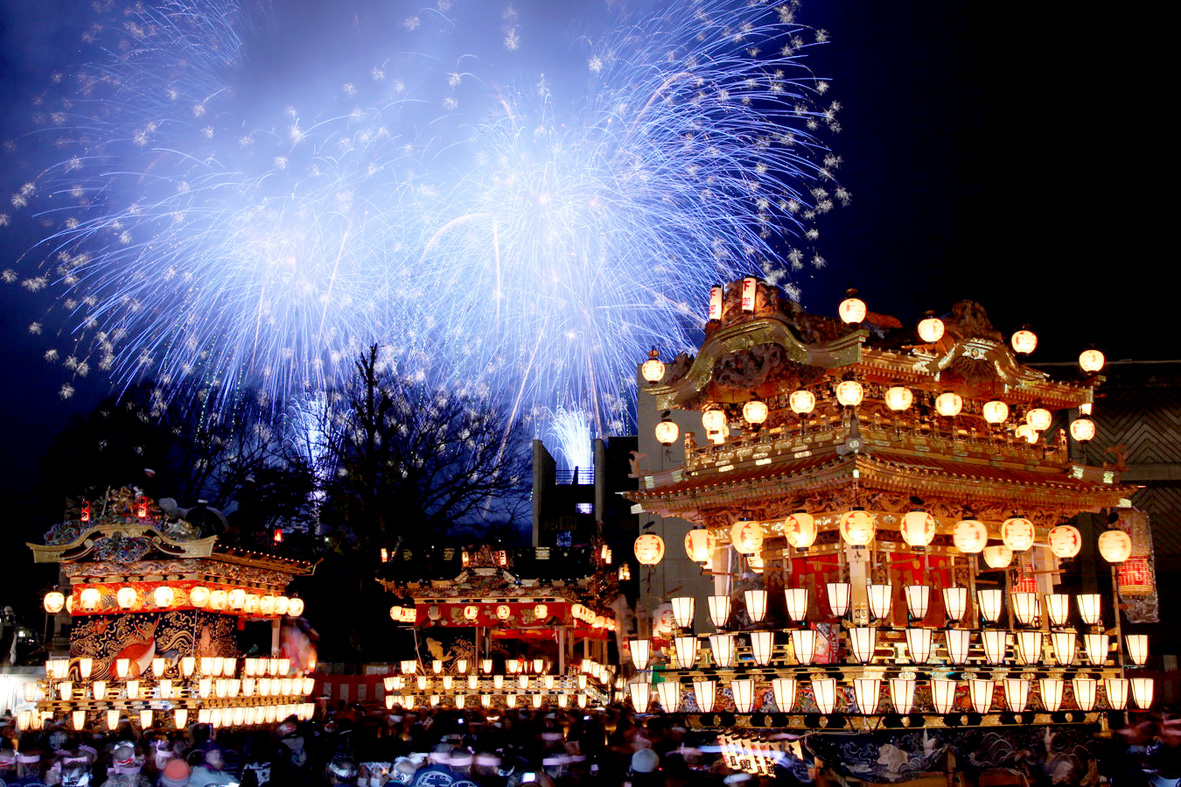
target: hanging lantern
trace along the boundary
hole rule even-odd
[[[721,432],[726,425],[727,420],[724,411],[717,409],[712,409],[702,412],[702,423],[707,432]]]
[[[901,523],[901,534],[905,542],[913,548],[919,548],[927,546],[933,541],[936,530],[936,521],[929,513],[919,510],[914,510],[903,515]]]
[[[956,586],[943,588],[942,593],[946,617],[950,620],[957,622],[961,620],[966,610],[967,598],[967,588]]]
[[[925,319],[921,320],[918,324],[918,335],[925,343],[934,343],[940,340],[943,336],[945,331],[945,327],[942,320],[934,316],[934,313],[929,311]]]
[[[1006,704],[1011,712],[1022,712],[1028,703],[1030,685],[1030,681],[1026,679],[1016,678],[1006,678],[1003,683],[1005,699]]]
[[[734,634],[715,634],[709,636],[711,653],[714,662],[717,667],[726,668],[730,667],[733,663],[736,650]]]
[[[997,569],[1006,568],[1011,564],[1012,558],[1012,552],[1008,547],[1001,545],[987,546],[983,551],[983,555],[985,562],[990,568]]]
[[[1028,327],[1024,327],[1013,334],[1011,338],[1011,345],[1016,353],[1023,354],[1027,354],[1031,353],[1036,349],[1037,343],[1037,336]]]
[[[815,678],[811,680],[811,686],[813,691],[814,699],[820,713],[827,715],[832,713],[835,708],[836,702],[836,680],[832,678],[815,679]]]
[[[863,715],[872,715],[876,713],[880,695],[880,678],[854,678],[854,693],[859,709]]]
[[[1061,706],[1064,686],[1064,681],[1060,678],[1043,678],[1039,680],[1041,698],[1043,706],[1047,712],[1054,713],[1058,712]]]
[[[874,539],[875,525],[873,516],[861,508],[856,508],[840,516],[839,528],[842,538],[847,543],[854,546],[865,546]]]
[[[741,308],[743,312],[752,313],[755,308],[758,280],[757,278],[748,276],[742,280],[741,297]]]
[[[810,629],[791,630],[791,643],[797,662],[802,665],[808,665],[812,663],[815,657],[817,648],[817,632]]]
[[[135,606],[137,601],[137,594],[134,588],[130,587],[121,587],[116,594],[116,601],[121,609],[128,610]]]
[[[679,428],[677,424],[669,419],[664,419],[656,425],[654,431],[656,439],[663,445],[667,446],[672,444],[678,439],[679,433]]]
[[[1040,662],[1042,651],[1043,633],[1039,631],[1026,631],[1018,631],[1016,635],[1017,654],[1019,662],[1024,665],[1034,665]]]
[[[656,685],[659,703],[666,713],[675,713],[680,705],[680,683],[673,681],[665,681]]]
[[[868,601],[871,613],[876,620],[883,620],[889,616],[892,603],[892,584],[868,584],[866,589]]]
[[[1047,612],[1051,625],[1056,626],[1065,626],[1069,611],[1069,606],[1070,594],[1045,594]]]
[[[225,609],[228,605],[228,592],[224,590],[219,589],[211,592],[209,596],[208,605],[211,610],[218,611]]]
[[[934,678],[930,680],[933,706],[938,714],[947,715],[953,710],[958,682],[953,680]]]
[[[789,405],[794,414],[801,415],[810,413],[815,409],[816,397],[812,392],[807,390],[797,390],[792,393],[789,398]]]
[[[785,537],[789,545],[798,549],[805,549],[810,547],[814,544],[817,534],[817,529],[814,517],[806,512],[798,511],[785,518],[783,526]]]
[[[1056,556],[1063,559],[1069,559],[1078,555],[1080,551],[1082,542],[1080,530],[1070,525],[1060,525],[1049,530],[1047,539],[1050,550]]]
[[[826,594],[832,614],[836,617],[842,617],[848,612],[850,597],[850,587],[849,583],[842,582],[826,584]]]
[[[694,697],[701,713],[708,713],[712,712],[714,704],[716,692],[716,681],[710,680],[697,680],[693,682]]]
[[[944,629],[945,641],[949,662],[957,665],[962,664],[966,661],[971,641],[971,632],[964,629],[949,629]]]
[[[976,713],[983,714],[988,712],[991,706],[994,692],[994,681],[989,679],[984,680],[974,679],[969,679],[969,692],[972,705]]]
[[[749,423],[753,425],[761,425],[766,421],[768,414],[768,407],[766,403],[758,400],[752,400],[747,402],[743,405],[742,412],[744,419]]]
[[[790,713],[795,704],[795,700],[797,688],[797,680],[793,678],[776,678],[771,681],[775,705],[780,713]]]
[[[287,614],[291,617],[301,617],[305,608],[305,603],[300,597],[292,597],[289,601],[288,610]]]
[[[43,607],[47,614],[55,615],[63,609],[65,605],[65,596],[61,592],[55,591],[51,591],[44,596],[43,601]]]
[[[1094,438],[1096,433],[1096,427],[1092,420],[1085,418],[1077,418],[1070,424],[1070,433],[1073,439],[1080,442],[1085,442]]]
[[[1078,608],[1080,616],[1083,622],[1089,625],[1099,625],[1101,618],[1101,596],[1098,594],[1079,594],[1076,598]]]
[[[1146,662],[1148,649],[1148,637],[1144,634],[1128,634],[1125,638],[1127,654],[1132,663],[1139,666],[1143,666]]]
[[[929,660],[932,644],[932,629],[920,628],[906,628],[906,635],[907,649],[914,664],[924,664]]]
[[[167,608],[172,606],[174,602],[175,596],[173,588],[168,586],[159,586],[153,590],[153,602],[157,608]]]
[[[957,523],[953,532],[953,544],[960,551],[967,554],[979,553],[985,548],[988,538],[988,529],[982,522],[972,519],[965,519]]]
[[[695,600],[693,596],[672,597],[671,602],[674,620],[680,628],[689,628],[692,626],[695,613]]]
[[[1088,349],[1081,353],[1079,359],[1079,365],[1084,372],[1091,373],[1096,373],[1102,370],[1105,364],[1105,357],[1103,353],[1096,349]]]
[[[731,600],[729,596],[723,595],[712,595],[707,597],[710,618],[713,625],[717,628],[724,628],[729,618],[731,609]]]
[[[1040,437],[1038,431],[1026,422],[1018,426],[1015,430],[1015,436],[1026,441],[1028,444],[1038,444]]]
[[[896,386],[888,389],[885,394],[885,403],[890,410],[897,412],[905,411],[913,404],[913,395],[909,388],[901,386]]]
[[[848,630],[850,650],[858,661],[865,664],[872,660],[876,650],[877,638],[877,629],[870,627],[853,627]]]
[[[1103,558],[1110,563],[1117,564],[1125,562],[1131,555],[1132,543],[1127,533],[1121,530],[1115,529],[1106,531],[1099,536],[1098,543],[1099,551]]]
[[[1012,599],[1014,615],[1021,624],[1026,625],[1032,624],[1038,615],[1040,610],[1037,594],[1032,592],[1016,592],[1012,594]]]
[[[647,708],[649,696],[651,688],[650,684],[646,682],[629,683],[628,685],[630,696],[634,710],[638,713],[644,713]]]
[[[634,553],[640,565],[657,565],[663,557],[665,550],[664,540],[659,536],[651,533],[639,536],[634,543]]]
[[[1001,527],[1001,535],[1004,545],[1016,552],[1023,552],[1031,548],[1034,540],[1035,532],[1034,527],[1031,521],[1022,517],[1015,516],[1005,520]]]
[[[750,555],[758,552],[763,542],[763,529],[761,523],[754,521],[747,521],[743,520],[736,523],[731,529],[731,541],[734,548],[739,554]]]
[[[710,532],[702,528],[695,528],[686,533],[684,544],[686,553],[689,559],[700,564],[706,564],[711,560],[714,549],[714,538]]]
[[[773,654],[774,636],[774,632],[770,631],[756,631],[750,633],[752,654],[757,665],[761,666],[765,666],[769,664]]]
[[[1008,636],[1008,632],[1003,629],[986,629],[981,632],[981,638],[985,654],[986,662],[990,665],[998,665],[1004,662]]]
[[[1052,415],[1048,409],[1038,407],[1031,409],[1026,413],[1026,421],[1031,427],[1039,432],[1045,431],[1051,425],[1052,419]]]
[[[1096,703],[1097,683],[1096,679],[1081,677],[1072,678],[1072,687],[1074,692],[1075,702],[1079,709],[1083,711],[1091,711]]]
[[[986,422],[990,424],[1000,424],[1007,420],[1009,413],[1009,409],[1007,404],[998,400],[992,400],[984,404],[982,408],[982,414]]]
[[[931,586],[919,584],[912,584],[904,586],[904,593],[906,600],[909,616],[912,620],[921,621],[926,617],[929,605]]]
[[[847,324],[857,324],[862,322],[865,318],[867,314],[867,307],[865,303],[856,297],[857,292],[854,288],[846,291],[847,298],[839,304],[838,311],[839,316],[842,321]]]
[[[1001,612],[1003,600],[1003,591],[995,588],[977,590],[978,602],[978,609],[982,618],[987,622],[996,623],[999,619]]]
[[[754,680],[750,679],[737,679],[729,681],[736,708],[739,713],[750,713],[754,705]]]
[[[1110,647],[1109,640],[1109,635],[1098,633],[1088,633],[1083,636],[1084,653],[1089,663],[1093,666],[1100,667],[1105,664]]]
[[[708,320],[713,321],[722,319],[724,290],[721,284],[714,284],[710,290],[708,313]]]
[[[1113,710],[1122,710],[1126,707],[1128,695],[1129,683],[1128,679],[1124,678],[1107,678],[1105,681],[1108,705]]]
[[[641,369],[641,375],[650,385],[654,385],[662,380],[666,371],[665,366],[659,359],[657,350],[654,347],[649,353],[649,359],[642,364]]]
[[[808,588],[787,588],[785,591],[785,599],[788,616],[794,621],[799,622],[803,622],[806,616],[808,604]]]
[[[210,598],[210,589],[204,586],[195,586],[189,592],[189,600],[194,608],[201,609],[208,605]]]
[[[836,397],[839,403],[844,406],[854,407],[860,404],[863,400],[864,392],[862,385],[858,382],[854,380],[847,380],[838,384],[836,388]]]
[[[935,404],[936,410],[941,416],[948,417],[952,417],[956,416],[961,412],[963,405],[963,398],[954,392],[945,392],[936,397]]]
[[[1154,678],[1134,677],[1131,680],[1132,697],[1137,707],[1141,709],[1147,709],[1152,705],[1154,690]]]
[[[743,592],[748,616],[752,622],[761,622],[765,617],[767,606],[768,595],[766,590],[747,590]]]

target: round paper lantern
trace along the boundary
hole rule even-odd
[[[792,514],[784,519],[784,533],[789,545],[798,549],[808,548],[814,544],[817,534],[817,529],[814,517],[809,513],[800,511]]]
[[[305,603],[300,597],[292,597],[289,602],[287,614],[292,617],[301,617],[305,608]]]
[[[643,565],[657,565],[661,560],[665,552],[665,545],[663,540],[660,536],[651,533],[639,536],[636,540],[634,546],[634,553],[639,563]]]
[[[863,386],[858,382],[851,380],[847,380],[838,384],[836,388],[836,397],[839,403],[844,406],[857,406],[862,402],[864,394]]]
[[[953,392],[944,392],[937,397],[935,402],[936,410],[941,416],[948,417],[953,417],[957,415],[961,412],[963,405],[962,397]]]
[[[641,369],[641,376],[650,384],[655,384],[664,378],[665,370],[665,365],[659,360],[657,351],[654,348],[649,354],[649,359],[642,364]]]
[[[988,539],[988,529],[982,522],[972,519],[965,519],[957,523],[953,532],[953,542],[956,548],[963,553],[972,554],[981,552],[986,546]]]
[[[137,594],[134,588],[128,587],[121,587],[116,594],[116,601],[121,609],[130,609],[135,606],[137,599]]]
[[[714,539],[711,533],[707,530],[699,528],[695,528],[686,533],[684,544],[687,556],[695,562],[706,563],[710,561],[714,548]]]
[[[54,615],[60,612],[65,607],[65,596],[61,592],[55,591],[51,591],[44,596],[43,601],[43,607],[48,614]]]
[[[153,592],[153,601],[156,607],[165,608],[172,606],[175,596],[173,588],[168,586],[159,586]]]
[[[1026,422],[1034,429],[1040,432],[1046,430],[1050,426],[1052,419],[1050,411],[1044,408],[1033,408],[1026,413]]]
[[[743,416],[746,421],[754,425],[759,425],[766,421],[768,414],[768,406],[764,402],[757,400],[752,400],[745,403],[742,410]]]
[[[986,422],[992,424],[999,424],[1007,420],[1009,413],[1009,409],[1007,404],[998,400],[988,401],[983,407],[981,411]]]
[[[190,602],[195,608],[200,609],[209,604],[211,594],[209,588],[204,586],[195,586],[189,592],[189,596]]]
[[[1096,427],[1092,420],[1085,418],[1078,418],[1071,423],[1070,430],[1071,436],[1077,441],[1084,442],[1093,439],[1096,433]]]
[[[875,524],[873,516],[862,509],[855,509],[841,515],[839,525],[841,536],[848,544],[856,546],[865,546],[873,540],[875,531]]]
[[[1036,444],[1040,438],[1038,431],[1029,424],[1025,423],[1018,426],[1015,431],[1016,436],[1031,444]]]
[[[210,609],[217,611],[225,609],[228,605],[228,592],[224,590],[219,589],[211,592],[209,598],[208,604]]]
[[[1012,552],[1007,546],[999,545],[986,547],[983,551],[983,556],[986,564],[991,568],[1003,568],[1010,565],[1012,558]]]
[[[1079,363],[1083,371],[1090,373],[1096,373],[1102,370],[1105,364],[1105,356],[1101,351],[1094,349],[1089,349],[1080,354]]]
[[[703,412],[702,417],[702,422],[703,426],[707,431],[712,432],[721,431],[726,424],[726,417],[724,411],[717,409],[713,409]]]
[[[1019,552],[1027,551],[1033,544],[1035,533],[1033,523],[1022,517],[1012,517],[1003,522],[1001,528],[1001,537],[1003,542],[1009,549]]]
[[[896,386],[888,389],[885,394],[885,403],[890,410],[898,412],[907,410],[911,405],[913,401],[913,395],[909,388],[901,386]]]
[[[863,301],[855,297],[855,291],[851,290],[848,294],[851,296],[841,302],[838,309],[838,313],[841,320],[847,324],[856,324],[861,322],[865,319],[867,312],[867,306]]]
[[[797,390],[790,395],[789,400],[790,407],[794,413],[798,415],[811,413],[814,409],[816,401],[815,395],[811,391],[805,390]]]
[[[1068,559],[1077,556],[1080,552],[1082,540],[1080,530],[1070,525],[1060,525],[1051,529],[1048,534],[1048,544],[1051,552],[1059,558]]]
[[[1131,556],[1132,546],[1131,540],[1127,533],[1121,530],[1108,530],[1101,534],[1098,541],[1098,547],[1101,555],[1109,562],[1114,564],[1123,563]]]
[[[655,428],[655,435],[657,440],[663,445],[670,445],[676,441],[679,435],[679,427],[675,422],[666,419],[657,424]]]
[[[938,341],[944,336],[945,328],[943,321],[929,313],[927,317],[918,323],[918,333],[920,338],[927,343],[933,343]]]
[[[739,521],[731,528],[731,539],[734,550],[740,554],[750,555],[759,551],[763,541],[763,531],[761,523],[754,521]]]
[[[1026,354],[1032,353],[1035,349],[1037,345],[1037,335],[1027,328],[1023,328],[1012,335],[1011,340],[1011,344],[1013,348],[1017,353]]]
[[[924,511],[917,510],[909,512],[902,517],[901,526],[901,534],[905,542],[912,547],[923,547],[929,545],[935,536],[936,528],[936,522],[930,514]]]

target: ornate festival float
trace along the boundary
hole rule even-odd
[[[486,545],[469,549],[404,550],[388,563],[383,585],[403,600],[389,610],[392,619],[424,633],[428,658],[401,661],[396,672],[384,678],[387,706],[503,709],[517,707],[582,707],[603,705],[610,700],[617,670],[610,657],[617,624],[608,604],[617,596],[611,550],[601,543],[586,547],[545,547],[506,549]]]
[[[732,767],[768,773],[785,745],[783,731],[809,733],[810,751],[831,762],[866,763],[859,774],[891,777],[936,767],[954,738],[963,746],[987,748],[981,736],[1003,728],[1106,730],[1113,717],[1152,704],[1153,680],[1135,673],[1147,659],[1147,635],[1127,631],[1120,612],[1152,589],[1150,540],[1128,535],[1143,518],[1127,500],[1137,488],[1121,484],[1116,471],[1082,462],[1084,443],[1094,436],[1093,389],[1101,381],[1102,353],[1087,350],[1072,380],[1058,381],[1020,361],[1037,343],[1035,334],[1023,328],[1006,341],[977,304],[961,301],[942,319],[930,315],[915,327],[869,311],[853,291],[840,305],[839,319],[808,313],[764,282],[751,278],[712,289],[705,338],[697,356],[681,355],[666,368],[654,352],[640,372],[662,415],[654,433],[664,447],[682,441],[685,459],[681,467],[639,475],[639,490],[626,495],[644,512],[689,521],[685,552],[713,579],[713,596],[671,598],[677,630],[666,647],[649,638],[629,641],[632,703],[642,712],[651,703],[685,714],[691,726],[720,729]],[[646,533],[636,543],[637,559],[651,565],[664,551],[660,537]],[[672,410],[700,412],[701,433],[678,428]],[[903,754],[888,768],[877,759],[884,746]],[[715,633],[694,631],[706,611]]]
[[[293,714],[310,717],[313,679],[303,674],[315,668],[304,654],[283,651],[280,634],[282,620],[302,617],[304,601],[284,594],[293,577],[311,574],[314,564],[226,545],[219,513],[202,505],[184,511],[165,499],[165,511],[134,489],[111,490],[100,503],[83,502],[75,517],[56,525],[46,534],[45,545],[29,544],[38,563],[60,564],[59,587],[44,595],[44,608],[51,617],[65,611],[69,617],[68,653],[47,660],[45,680],[28,686],[25,699],[36,706],[17,715],[20,726],[36,728],[52,717],[76,729],[92,726],[115,728],[125,719],[141,725],[182,728],[196,720],[218,726],[268,725]],[[262,641],[260,657],[241,658],[240,641],[252,634]]]

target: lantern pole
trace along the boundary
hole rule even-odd
[[[1121,669],[1121,678],[1125,664],[1124,654],[1125,646],[1122,635],[1122,613],[1123,605],[1120,599],[1118,580],[1118,564],[1111,564],[1112,587],[1114,630],[1117,648],[1117,662]]]

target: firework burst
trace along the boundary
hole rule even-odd
[[[794,3],[748,2],[645,3],[556,18],[550,3],[519,3],[491,14],[486,3],[439,2],[431,8],[356,5],[350,37],[301,41],[280,15],[245,2],[174,0],[153,8],[97,3],[79,63],[57,75],[36,102],[35,127],[15,149],[33,170],[13,186],[3,224],[34,220],[45,226],[41,241],[12,264],[3,278],[33,292],[52,291],[56,314],[35,325],[57,327],[72,376],[101,368],[122,386],[151,375],[167,385],[196,380],[227,392],[249,385],[280,401],[331,386],[350,370],[352,357],[369,343],[387,343],[400,370],[509,405],[519,421],[558,411],[583,412],[592,434],[623,431],[631,418],[635,363],[656,343],[672,352],[692,346],[702,321],[698,300],[712,281],[754,272],[791,288],[790,268],[823,263],[813,250],[815,218],[848,197],[832,178],[839,161],[819,139],[837,127],[837,107],[801,59],[825,35],[796,23]],[[264,62],[278,39],[301,54],[299,69]]]

